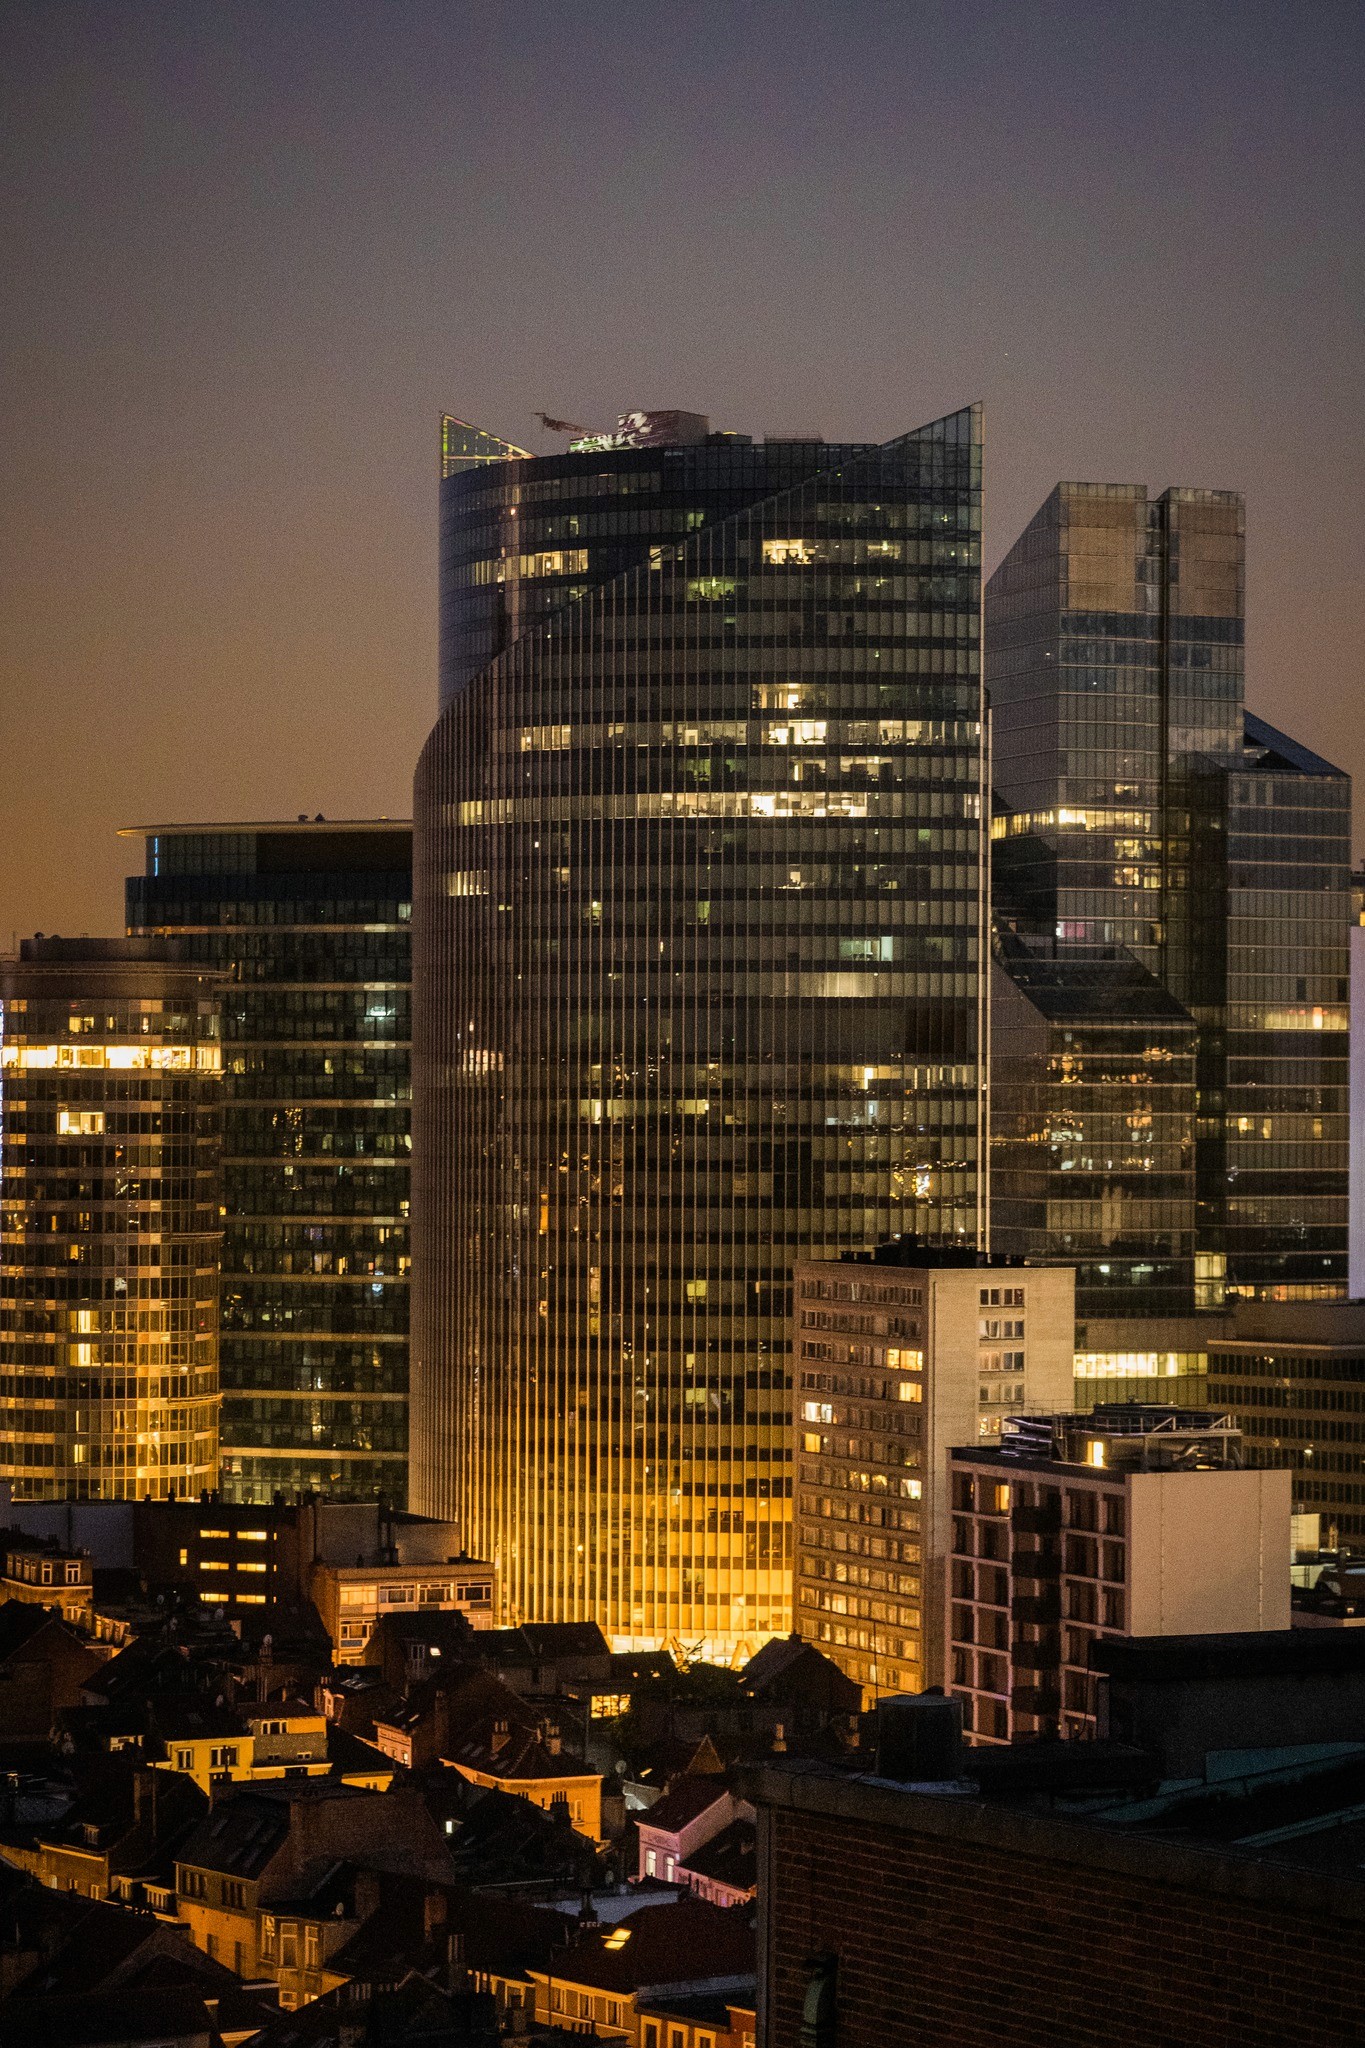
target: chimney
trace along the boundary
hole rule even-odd
[[[551,1756],[558,1757],[561,1753],[562,1746],[559,1725],[554,1722],[546,1722],[544,1732],[545,1746]]]
[[[448,1902],[443,1892],[429,1890],[423,1897],[423,1939],[425,1944],[430,1944],[438,1930],[446,1926]]]
[[[446,1950],[446,1978],[448,1990],[454,1995],[468,1989],[468,1973],[464,1930],[447,1929],[445,1936]]]
[[[778,1721],[774,1726],[772,1748],[774,1754],[781,1754],[786,1752],[787,1746],[785,1735],[785,1724]]]
[[[442,1688],[436,1693],[433,1703],[433,1734],[435,1753],[438,1758],[443,1758],[449,1746],[449,1704],[447,1692]]]
[[[356,1876],[353,1896],[355,1917],[361,1926],[378,1912],[380,1905],[380,1882],[377,1874],[369,1870],[359,1870]]]

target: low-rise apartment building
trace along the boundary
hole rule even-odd
[[[952,1694],[962,1702],[965,1729],[977,1744],[1050,1735],[1092,1736],[1096,1713],[1095,1644],[1109,1638],[1286,1629],[1290,1615],[1290,1496],[1288,1471],[1240,1469],[1240,1434],[1231,1418],[1211,1412],[1118,1404],[1090,1414],[1014,1419],[996,1445],[956,1448],[951,1459],[952,1525],[947,1621]]]
[[[303,1782],[228,1788],[176,1851],[176,1910],[197,1946],[244,1977],[269,1977],[281,1985],[281,2003],[303,2003],[327,1989],[322,1974],[330,1949],[356,1930],[356,1915],[336,1912],[337,1896],[321,1894],[332,1866],[349,1862],[363,1868],[445,1882],[453,1874],[438,1831],[417,1793],[403,1789],[376,1794],[333,1782]]]
[[[561,1952],[528,1972],[535,1987],[535,2023],[626,2043],[635,2048],[732,2048],[725,2017],[730,1999],[741,2013],[752,2012],[756,1962],[754,1933],[745,1909],[726,1909],[686,1895],[673,1903],[647,1906],[605,1924],[584,1928]],[[708,2000],[701,2022],[680,2001]]]
[[[462,1555],[426,1563],[315,1563],[309,1576],[310,1594],[335,1649],[337,1663],[362,1663],[378,1622],[387,1615],[428,1614],[453,1611],[463,1614],[475,1628],[491,1628],[494,1618],[494,1566],[487,1562]]]
[[[0,1601],[11,1600],[58,1609],[65,1620],[89,1631],[93,1600],[92,1560],[84,1550],[69,1548],[54,1538],[33,1538],[14,1528],[0,1536],[3,1576],[0,1582]]]
[[[154,1711],[154,1724],[165,1752],[159,1767],[191,1777],[207,1793],[217,1784],[327,1775],[330,1768],[327,1719],[319,1709],[298,1700],[277,1700],[245,1707],[214,1706],[211,1702],[178,1702],[160,1714]]]

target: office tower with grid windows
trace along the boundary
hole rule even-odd
[[[990,578],[986,596],[988,684],[993,723],[995,921],[992,1242],[996,1250],[1076,1260],[1079,1313],[1165,1318],[1221,1306],[1229,1296],[1322,1298],[1345,1289],[1348,778],[1244,708],[1244,515],[1236,494],[1175,488],[1150,501],[1143,486],[1060,484]]]
[[[415,797],[413,1504],[460,1516],[470,1546],[497,1562],[510,1617],[596,1618],[618,1641],[700,1643],[720,1655],[790,1626],[791,1468],[788,1320],[793,1263],[913,1234],[925,1243],[974,1248],[981,1234],[983,751],[979,657],[980,416],[973,407],[878,447],[718,435],[696,414],[633,415],[561,456],[536,458],[453,420],[444,424],[441,531],[443,712],[422,756]]]
[[[948,1462],[956,1445],[998,1441],[1011,1416],[1071,1402],[1075,1326],[1074,1272],[949,1251],[933,1255],[899,1243],[867,1258],[797,1264],[791,1347],[795,1405],[794,1624],[864,1689],[865,1699],[946,1683],[944,1616],[946,1560],[952,1547]]]
[[[406,820],[339,822],[303,818],[291,823],[161,826],[127,833],[145,840],[145,871],[126,884],[129,932],[174,937],[189,959],[223,974],[222,1491],[232,1501],[263,1501],[308,1491],[406,1504],[409,1155],[410,1147],[409,1030],[411,831]]]
[[[189,1498],[216,1484],[218,1465],[218,1338],[220,991],[215,977],[186,963],[179,948],[134,940],[24,940],[17,958],[0,963],[0,1470],[15,1500]]]

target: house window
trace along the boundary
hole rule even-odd
[[[642,2048],[660,2048],[660,2030],[658,2021],[646,2019],[643,2023]]]
[[[319,1927],[315,1924],[306,1924],[304,1928],[304,1959],[306,1967],[316,1967],[319,1960]]]
[[[645,1851],[645,1875],[653,1876],[657,1874],[657,1852],[651,1848]]]
[[[609,2026],[621,2027],[624,2022],[624,2010],[622,2001],[608,1998],[606,2002],[606,2021]]]
[[[222,1771],[234,1769],[238,1762],[238,1749],[236,1745],[221,1745],[210,1748],[209,1758],[211,1770]]]
[[[225,1908],[240,1910],[245,1908],[245,1889],[242,1881],[233,1879],[224,1879],[222,1885],[222,1902]]]
[[[261,1925],[261,1954],[263,1959],[273,1959],[275,1951],[276,1937],[276,1920],[274,1915],[263,1915]]]
[[[179,1772],[188,1773],[193,1772],[194,1764],[194,1754],[191,1748],[177,1748],[175,1755],[175,1767]]]

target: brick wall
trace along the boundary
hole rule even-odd
[[[767,2048],[798,2048],[808,1958],[826,1948],[838,1954],[838,2048],[1091,2048],[1342,2048],[1365,2041],[1361,1927],[1278,1906],[1010,1852],[969,1840],[935,1837],[828,1815],[771,1810],[759,1860],[769,1882]]]

